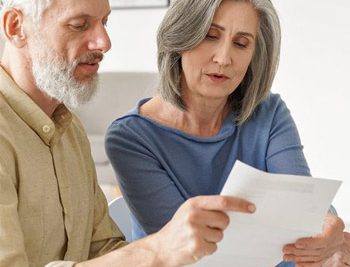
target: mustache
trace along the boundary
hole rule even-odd
[[[92,53],[87,53],[79,57],[76,61],[77,64],[83,63],[87,64],[91,64],[98,63],[102,61],[104,57],[104,54],[100,52],[90,52]]]

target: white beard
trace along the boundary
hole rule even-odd
[[[30,50],[30,54],[32,61],[32,71],[37,88],[51,97],[63,103],[68,107],[73,109],[89,101],[95,93],[97,89],[98,75],[96,74],[84,81],[79,81],[74,78],[74,72],[78,65],[82,61],[87,61],[95,59],[94,53],[84,55],[77,59],[71,64],[56,52],[45,45],[40,37],[36,37]]]

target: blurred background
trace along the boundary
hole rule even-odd
[[[350,0],[320,0],[316,1],[294,0],[272,0],[280,16],[282,27],[282,49],[280,66],[272,91],[281,95],[290,109],[298,127],[306,156],[314,177],[343,180],[343,183],[333,203],[343,219],[350,223],[350,110]],[[157,28],[167,8],[149,8],[147,9],[117,9],[112,11],[107,28],[112,40],[113,47],[107,55],[100,69],[101,81],[99,93],[93,101],[77,111],[81,118],[88,132],[97,169],[99,181],[109,200],[119,194],[113,172],[104,152],[103,142],[106,129],[113,120],[134,107],[140,98],[153,95],[157,80],[156,53],[156,36]],[[0,42],[0,51],[3,49]]]

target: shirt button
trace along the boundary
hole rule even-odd
[[[52,128],[48,125],[44,125],[42,128],[43,132],[45,133],[49,133],[51,129]]]

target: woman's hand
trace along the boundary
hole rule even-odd
[[[337,252],[329,259],[321,266],[323,267],[341,267],[350,266],[350,233],[346,232],[344,232],[344,243],[340,251]]]
[[[343,262],[345,265],[346,266],[350,266],[350,233],[348,232],[344,232],[344,243],[342,247],[342,256]]]
[[[199,196],[188,200],[180,207],[173,217],[171,221],[167,224],[157,233],[152,238],[156,237],[158,245],[158,250],[160,257],[164,258],[162,266],[180,266],[193,263],[205,256],[210,255],[216,251],[217,247],[217,243],[221,241],[223,237],[223,232],[229,223],[229,218],[225,211],[234,211],[238,212],[251,213],[255,211],[255,206],[251,203],[245,200],[233,197],[215,196]]]
[[[341,251],[344,244],[344,236],[343,232],[344,228],[344,224],[342,220],[335,215],[327,214],[324,222],[323,229],[322,233],[312,237],[306,238],[302,238],[298,240],[293,244],[286,245],[283,249],[284,256],[284,260],[288,261],[292,261],[296,262],[296,267],[320,267],[327,262],[328,259],[333,256],[336,252]]]

